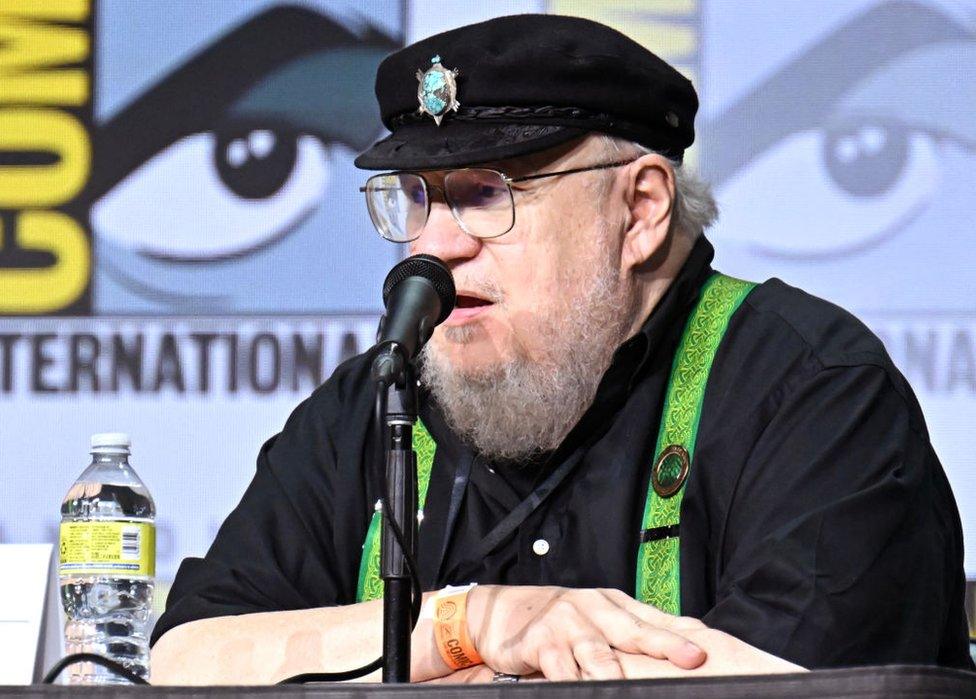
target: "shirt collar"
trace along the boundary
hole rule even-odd
[[[682,330],[689,313],[699,297],[702,288],[713,272],[710,264],[714,256],[714,248],[702,234],[696,241],[687,259],[673,282],[637,333],[618,348],[611,363],[611,370],[618,375],[628,370],[631,378],[638,374],[670,337],[674,336],[676,323]],[[681,330],[677,330],[679,339]]]

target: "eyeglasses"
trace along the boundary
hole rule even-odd
[[[513,178],[497,170],[486,168],[465,168],[447,171],[442,186],[434,185],[418,172],[400,171],[380,174],[370,177],[360,191],[365,193],[367,206],[372,222],[382,237],[393,242],[406,243],[417,239],[428,221],[431,205],[430,189],[441,192],[455,220],[464,232],[478,238],[493,238],[505,234],[515,226],[515,205],[512,185],[533,180],[618,167],[633,162],[637,158],[590,166]]]

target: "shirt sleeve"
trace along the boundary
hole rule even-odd
[[[969,666],[968,658],[945,657],[944,647],[965,648],[965,642],[945,643],[946,638],[965,634],[964,618],[949,618],[962,598],[962,549],[959,517],[945,475],[930,444],[919,409],[906,384],[879,366],[826,367],[792,386],[755,444],[737,483],[719,552],[721,559],[716,587],[716,603],[702,621],[779,656],[809,668],[899,661]]]
[[[181,565],[167,599],[167,606],[153,630],[152,643],[175,626],[198,619],[255,612],[309,608],[354,602],[358,547],[350,542],[363,542],[357,515],[350,526],[339,523],[352,513],[360,514],[354,504],[365,498],[358,480],[342,473],[329,426],[338,408],[329,404],[328,396],[314,395],[293,412],[281,433],[264,444],[258,456],[256,472],[240,502],[223,523],[211,547],[203,558],[186,558]],[[334,498],[335,492],[343,492],[344,498]]]

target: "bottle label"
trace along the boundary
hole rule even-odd
[[[142,522],[98,521],[73,521],[60,523],[60,541],[59,576],[96,575],[155,576],[155,528],[152,523]]]

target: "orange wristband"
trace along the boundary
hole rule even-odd
[[[447,665],[456,670],[479,664],[483,662],[476,650],[468,632],[466,614],[466,601],[470,587],[457,591],[448,590],[443,593],[439,593],[434,597],[433,622],[435,640],[439,653]]]

